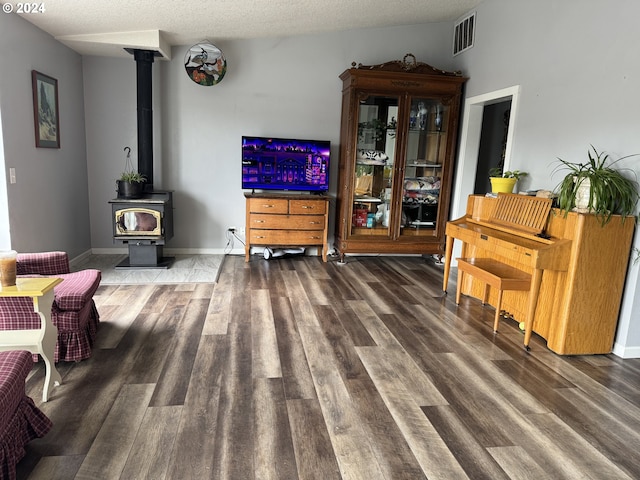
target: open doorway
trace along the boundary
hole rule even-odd
[[[489,173],[492,168],[498,168],[504,171],[505,154],[511,107],[511,99],[484,106],[481,131],[475,180],[474,194],[484,194],[491,191],[491,186],[489,178]]]
[[[465,101],[462,124],[460,145],[451,211],[452,218],[459,218],[465,214],[468,195],[475,193],[487,193],[487,187],[483,186],[485,179],[488,184],[488,171],[492,166],[496,166],[498,161],[502,161],[504,169],[509,170],[518,104],[519,86],[508,88],[469,98]],[[505,114],[508,110],[508,117],[504,126]],[[487,143],[481,148],[481,143]],[[485,115],[487,122],[485,126]]]

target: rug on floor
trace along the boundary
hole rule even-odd
[[[141,268],[119,269],[115,268],[120,262],[127,258],[127,254],[93,254],[71,266],[73,271],[89,268],[101,269],[102,275],[101,284],[167,284],[190,283],[215,283],[218,278],[219,272],[225,257],[223,254],[169,255],[174,258],[168,269]]]

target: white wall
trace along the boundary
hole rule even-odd
[[[636,25],[640,10],[640,4],[632,0],[620,0],[614,3],[601,0],[514,2],[510,0],[486,0],[477,7],[477,16],[475,46],[457,57],[458,67],[471,77],[465,89],[467,96],[481,95],[515,85],[520,85],[520,100],[510,167],[530,172],[525,188],[554,188],[565,174],[551,175],[557,156],[572,161],[585,161],[590,143],[614,157],[640,153],[640,127],[638,82],[640,78],[640,63],[637,58],[637,47],[640,43],[640,31]],[[615,348],[615,352],[621,356],[640,356],[640,299],[638,282],[639,266],[630,263]],[[632,168],[640,176],[640,156],[619,164]],[[453,216],[463,215],[463,202]],[[636,231],[635,245],[640,247],[640,237]]]
[[[87,173],[81,57],[15,14],[1,14],[0,20],[0,110],[2,117],[2,137],[4,149],[4,176],[6,187],[6,203],[0,201],[8,213],[11,247],[21,252],[30,252],[59,249],[67,251],[73,257],[90,249]],[[58,80],[59,112],[61,149],[35,148],[31,75],[32,68]],[[6,212],[0,214],[3,243],[2,248],[7,248]],[[16,169],[17,184],[9,184],[9,171],[12,167]]]
[[[420,60],[446,70],[452,66],[449,23],[398,28],[367,29],[321,35],[226,42],[213,42],[224,51],[229,70],[220,84],[210,87],[199,86],[188,78],[183,68],[184,55],[190,45],[173,48],[171,61],[157,61],[154,65],[154,93],[160,93],[154,104],[154,113],[161,110],[161,118],[154,119],[155,140],[161,139],[161,146],[154,152],[156,181],[155,187],[174,190],[174,207],[175,235],[166,248],[222,252],[227,242],[225,233],[228,226],[245,227],[245,204],[241,185],[240,141],[242,135],[262,135],[327,139],[332,142],[332,192],[336,189],[340,122],[341,82],[338,77],[354,61],[365,64],[374,64],[403,58],[410,51]],[[91,238],[94,251],[113,249],[109,200],[113,198],[115,181],[124,165],[123,146],[128,144],[136,151],[135,112],[135,60],[91,57],[84,60],[85,93],[91,212]]]

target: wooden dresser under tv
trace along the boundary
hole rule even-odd
[[[283,247],[298,247],[317,246],[322,248],[322,255],[323,261],[327,262],[328,246],[328,230],[329,196],[307,194],[245,193],[246,201],[246,231],[245,260],[249,262],[251,246],[261,246],[278,248]]]
[[[533,331],[545,339],[550,350],[562,355],[605,354],[611,353],[618,319],[636,218],[612,216],[610,222],[603,226],[594,214],[566,213],[552,208],[546,220],[542,237],[506,220],[494,221],[499,199],[472,194],[468,200],[466,216],[447,223],[444,289],[447,284],[454,240],[462,241],[462,258],[476,258],[491,259],[517,268],[532,275],[532,288],[536,284]],[[529,311],[529,291],[505,291],[501,308],[518,321],[524,321]],[[461,289],[462,294],[483,299],[484,284],[472,276],[464,275]],[[488,304],[496,306],[497,292],[490,288]],[[515,198],[518,203],[527,204],[527,197]],[[524,210],[520,218],[531,216]]]

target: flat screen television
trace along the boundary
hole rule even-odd
[[[242,136],[242,189],[278,190],[324,192],[329,189],[330,141]]]

